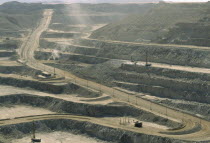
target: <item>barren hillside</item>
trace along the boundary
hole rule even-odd
[[[131,15],[124,19],[120,21],[113,23],[112,23],[97,30],[91,35],[91,38],[115,40],[126,41],[144,42],[153,41],[159,40],[161,36],[162,37],[167,34],[170,29],[175,27],[177,23],[191,23],[196,22],[204,17],[205,17],[207,9],[207,4],[173,4],[161,3],[156,5],[150,10],[145,14],[146,13],[141,13],[133,15]]]

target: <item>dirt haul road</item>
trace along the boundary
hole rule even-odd
[[[178,139],[194,141],[205,141],[210,140],[210,122],[204,120],[197,117],[168,108],[165,107],[140,98],[135,97],[134,95],[132,96],[126,93],[97,83],[83,79],[79,78],[72,74],[59,69],[55,69],[58,76],[65,76],[66,80],[73,81],[77,84],[81,86],[87,86],[87,87],[92,89],[99,90],[104,93],[112,96],[114,100],[125,102],[126,102],[138,108],[140,108],[151,112],[158,115],[167,117],[167,118],[181,121],[182,120],[188,125],[192,126],[191,130],[192,128],[193,130],[193,125],[200,124],[201,124],[201,129],[195,132],[190,132],[189,134],[185,133],[181,134],[185,128],[180,130],[180,135],[170,135],[170,137]],[[34,51],[39,47],[39,43],[40,35],[41,35],[43,31],[47,30],[48,26],[50,23],[52,17],[53,11],[51,10],[45,10],[43,16],[42,20],[41,20],[39,25],[27,38],[21,47],[19,51],[20,57],[20,61],[29,66],[36,69],[44,70],[48,72],[53,73],[54,69],[53,67],[47,66],[41,63],[40,63],[34,59]],[[145,133],[150,134],[152,134],[162,136],[167,136],[169,135],[159,133],[158,131],[154,131],[148,132],[145,131]],[[137,132],[140,130],[136,129],[132,129]],[[144,129],[142,131],[144,134]],[[178,129],[177,132],[179,131]]]
[[[18,124],[36,121],[49,120],[60,120],[58,119],[74,120],[84,122],[89,122],[91,123],[100,125],[117,129],[120,129],[137,133],[141,133],[153,135],[158,136],[156,135],[166,137],[173,138],[173,135],[162,134],[159,132],[165,132],[166,130],[164,129],[152,127],[146,127],[140,128],[137,130],[133,125],[133,123],[131,123],[127,125],[120,125],[119,122],[120,119],[113,118],[113,120],[117,120],[117,122],[112,122],[111,118],[107,120],[107,118],[96,118],[92,117],[75,115],[67,114],[44,114],[40,115],[36,115],[20,117],[15,118],[11,119],[6,119],[0,120],[0,124],[5,126],[8,125]],[[188,124],[186,128],[191,128],[190,124],[189,126]]]

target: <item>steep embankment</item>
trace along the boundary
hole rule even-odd
[[[147,52],[148,50],[148,58],[150,62],[163,63],[178,65],[188,66],[205,67],[209,68],[210,66],[209,58],[210,52],[208,47],[199,47],[176,45],[151,44],[139,43],[141,44],[135,43],[126,43],[120,42],[104,41],[89,39],[83,39],[78,42],[82,45],[83,45],[100,48],[96,55],[97,56],[115,59],[123,59],[130,60],[132,55],[133,60],[138,61],[145,61],[146,50]]]
[[[64,119],[57,119],[53,120],[48,120],[36,121],[35,123],[37,126],[37,130],[40,131],[46,131],[48,132],[53,130],[54,131],[63,131],[72,132],[76,134],[85,134],[91,137],[95,137],[102,140],[111,142],[126,143],[138,143],[136,142],[146,143],[187,143],[187,141],[184,141],[157,136],[152,135],[148,135],[140,133],[136,133],[128,131],[125,131],[121,129],[118,129],[107,127],[100,125],[83,121],[70,120]],[[13,140],[15,134],[15,138],[19,138],[24,137],[25,134],[30,134],[31,130],[32,123],[20,123],[22,124],[10,125],[9,125],[1,127],[0,132],[3,135],[8,137],[8,140],[4,140],[4,143],[8,143],[13,135]]]
[[[93,97],[99,97],[100,95],[100,93],[96,91],[91,90],[77,85],[72,83],[66,83],[66,82],[58,84],[55,80],[55,83],[52,82],[50,83],[34,80],[27,80],[15,78],[9,77],[0,77],[0,81],[2,85],[8,85],[17,87],[26,88],[34,89],[40,91],[56,94],[60,94],[65,93],[71,94],[75,93],[80,95],[81,96],[85,96],[90,98]]]

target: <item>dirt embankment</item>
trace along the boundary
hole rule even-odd
[[[137,66],[125,64],[120,67],[120,69],[125,70],[120,73],[116,74],[113,74],[113,78],[115,78],[116,82],[115,82],[118,86],[139,92],[149,93],[152,95],[160,97],[166,97],[174,99],[184,99],[190,101],[194,101],[206,103],[209,103],[209,79],[210,75],[208,74],[188,72],[175,70],[174,70],[152,67]],[[124,81],[122,82],[119,81]]]
[[[0,43],[0,49],[3,50],[14,50],[18,48],[18,44],[16,43]]]
[[[80,55],[74,54],[60,54],[59,59],[60,60],[69,61],[67,60],[77,61],[89,64],[97,64],[102,63],[108,61],[108,59],[104,58],[97,57],[93,56]],[[51,52],[35,52],[35,58],[40,60],[44,60],[53,59],[52,54]],[[57,57],[56,59],[58,59]]]
[[[82,34],[78,33],[70,33],[72,32],[67,33],[63,32],[64,33],[50,32],[42,32],[44,33],[40,36],[43,38],[71,38],[78,37]]]
[[[77,134],[85,134],[91,137],[93,137],[106,141],[118,143],[139,143],[137,142],[146,143],[187,143],[187,141],[184,141],[157,136],[152,135],[148,135],[141,133],[136,133],[119,129],[112,128],[99,125],[92,123],[81,121],[62,119],[58,119],[60,120],[48,120],[36,121],[35,123],[37,127],[37,131],[41,132],[62,131],[71,132]],[[17,138],[21,138],[25,136],[26,134],[30,134],[31,132],[32,123],[20,123],[22,124],[11,125],[7,125],[0,128],[0,133],[6,138],[8,139],[3,141],[5,143],[9,143],[12,139]]]
[[[131,54],[134,60],[145,61],[146,50],[148,53],[149,57],[149,61],[159,63],[163,63],[179,65],[184,65],[199,67],[210,67],[210,58],[209,60],[210,54],[210,50],[205,49],[193,48],[188,48],[180,46],[181,47],[173,46],[169,46],[140,44],[135,44],[117,43],[113,43],[102,41],[92,40],[86,39],[82,39],[77,42],[82,45],[94,47],[101,48],[100,52],[97,53],[97,57],[98,56],[109,58],[122,59],[131,60]]]
[[[201,73],[191,72],[184,71],[180,70],[168,69],[155,67],[151,66],[152,67],[147,67],[139,65],[124,64],[119,67],[123,70],[124,70],[132,72],[134,71],[138,73],[145,73],[152,74],[160,76],[168,77],[171,78],[191,80],[198,79],[204,81],[210,81],[210,74]]]
[[[182,110],[191,114],[196,115],[200,117],[207,119],[205,120],[210,120],[210,115],[209,117],[210,109],[210,105],[208,104],[196,102],[185,101],[181,100],[183,101],[177,100],[168,99],[164,100],[156,100],[152,102],[158,102],[159,104],[163,104],[163,105]]]
[[[41,73],[41,71],[39,70],[32,69],[32,68],[21,65],[17,65],[11,66],[12,65],[6,66],[8,65],[4,65],[0,66],[0,73],[7,74],[14,74],[26,76],[30,76],[35,77],[36,75]]]
[[[210,58],[209,60],[210,54],[210,49],[206,48],[200,48],[180,46],[155,45],[140,44],[115,43],[108,42],[104,41],[91,40],[87,39],[81,39],[74,42],[78,45],[92,47],[90,52],[88,52],[88,55],[96,56],[97,57],[104,58],[117,59],[130,60],[132,55],[133,60],[138,61],[145,61],[146,53],[147,50],[148,54],[148,60],[151,62],[159,63],[163,63],[177,65],[201,67],[205,67],[209,68],[210,66]],[[71,50],[71,46],[58,45],[52,42],[42,41],[42,46],[40,47],[46,48],[47,45],[54,45],[54,47],[62,49],[63,47],[67,47],[63,49],[67,51],[68,52],[77,53],[86,55],[86,51],[84,48],[80,48],[76,50]]]
[[[158,124],[165,125],[171,127],[178,127],[180,124],[170,120],[153,114],[149,112],[144,111],[131,106],[119,105],[94,105],[82,103],[77,103],[56,98],[44,96],[39,96],[24,94],[18,94],[16,95],[0,96],[0,103],[3,104],[17,104],[17,105],[21,104],[43,108],[48,109],[51,111],[61,113],[69,113],[78,115],[82,115],[95,117],[116,116],[129,116],[137,118],[137,119],[149,122],[153,122]]]
[[[26,80],[13,78],[7,77],[0,77],[1,84],[4,85],[9,85],[17,87],[25,88],[29,88],[36,89],[36,90],[48,92],[56,94],[62,93],[64,91],[63,86],[56,85],[44,83],[36,81],[30,80]]]
[[[0,57],[10,57],[16,54],[14,53],[16,52],[11,51],[0,51]]]
[[[129,82],[131,83],[118,83],[122,86],[128,87],[129,89],[134,90],[139,92],[143,92],[150,93],[156,96],[162,97],[166,97],[174,99],[185,99],[190,101],[194,101],[206,103],[209,103],[210,99],[209,92],[209,84],[203,82],[197,81],[188,81],[176,79],[165,78],[152,75],[144,74],[131,73],[121,72],[123,73],[119,73],[113,74],[113,77],[118,81]]]
[[[38,81],[28,80],[19,79],[8,77],[0,77],[0,81],[2,85],[9,85],[17,87],[26,88],[30,88],[41,91],[57,94],[66,93],[75,93],[80,95],[83,96],[83,94],[88,97],[97,97],[101,94],[98,92],[96,92],[77,85],[72,83],[65,83],[60,85],[48,83]]]
[[[43,38],[40,42],[40,47],[46,49],[46,48],[49,49],[57,50],[67,52],[80,54],[87,55],[93,55],[93,56],[97,54],[97,53],[100,49],[93,47],[89,47],[77,45],[69,45],[68,40],[66,42],[68,43],[65,43],[65,40],[61,42],[57,42],[56,44],[56,42],[48,41],[44,39]]]

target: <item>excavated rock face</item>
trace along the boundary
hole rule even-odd
[[[82,103],[77,103],[70,101],[66,101],[64,100],[51,97],[41,96],[29,95],[25,95],[19,94],[21,95],[16,95],[0,96],[0,104],[14,104],[21,105],[21,104],[39,107],[48,109],[55,112],[76,114],[95,117],[117,116],[131,116],[141,120],[158,123],[159,124],[166,125],[170,127],[178,127],[180,124],[164,118],[153,114],[149,112],[144,111],[131,106],[123,106],[99,105],[94,105]]]
[[[108,59],[104,58],[97,57],[93,56],[80,55],[70,54],[61,54],[59,58],[59,60],[63,61],[67,61],[71,60],[73,61],[77,61],[89,64],[97,64],[102,63],[108,61]],[[41,60],[45,60],[52,59],[54,58],[51,58],[52,53],[50,52],[35,52],[35,58]],[[57,60],[56,58],[55,60]]]
[[[55,120],[51,119],[53,120],[44,120],[35,122],[37,130],[37,132],[61,131],[72,132],[78,134],[86,134],[91,137],[95,137],[102,140],[117,143],[168,143],[186,143],[186,142],[179,140],[162,137],[152,135],[148,135],[139,133],[136,133],[119,129],[112,128],[99,125],[87,122],[63,119]],[[1,134],[6,137],[10,138],[10,140],[17,138],[21,138],[27,134],[31,132],[32,123],[20,123],[22,124],[10,125],[2,126],[0,129],[0,134]],[[12,135],[16,134],[16,136]]]
[[[68,84],[66,83],[59,85],[52,84],[48,83],[41,82],[39,81],[25,80],[13,78],[7,77],[0,77],[0,80],[1,84],[5,85],[9,85],[17,87],[26,88],[31,88],[37,90],[51,93],[55,94],[68,93],[75,93],[81,96],[92,97],[99,97],[100,95],[100,93],[95,91],[89,90],[86,88],[81,87],[75,84],[71,83]]]
[[[146,49],[148,51],[149,59],[150,62],[165,63],[170,64],[181,65],[186,66],[186,65],[190,66],[201,67],[210,67],[209,56],[209,51],[204,49],[191,48],[190,45],[187,49],[185,46],[181,46],[177,47],[178,46],[160,45],[154,44],[149,45],[145,44],[134,44],[120,43],[115,43],[103,41],[99,41],[92,39],[81,39],[77,41],[80,45],[90,46],[93,47],[100,48],[100,49],[97,54],[97,56],[102,57],[117,59],[119,59],[130,60],[131,56],[135,57],[135,60],[140,61],[145,61],[145,53]]]
[[[15,55],[15,52],[5,51],[4,52],[0,52],[0,57],[9,57]]]
[[[23,88],[26,87],[32,88],[37,90],[50,92],[51,93],[57,94],[62,93],[64,89],[62,88],[64,87],[56,85],[44,83],[36,81],[26,80],[16,79],[14,78],[0,77],[1,84],[5,85],[9,85]]]

